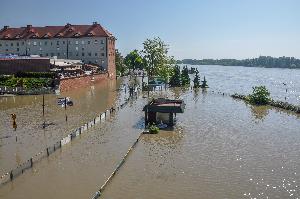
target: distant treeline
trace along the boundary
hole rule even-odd
[[[178,60],[177,63],[180,64],[201,65],[214,65],[233,66],[237,66],[256,67],[277,68],[299,68],[300,70],[300,59],[297,59],[293,57],[282,57],[276,58],[269,56],[259,56],[261,57],[250,59],[239,60],[233,59],[216,59],[218,60],[212,59],[204,59],[200,60],[194,59],[188,59]]]

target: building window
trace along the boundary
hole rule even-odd
[[[30,48],[28,48],[28,51],[30,51]]]
[[[83,54],[82,52],[82,56],[85,56],[84,52]]]
[[[79,55],[77,52],[76,54],[77,58]]]
[[[72,44],[70,40],[68,43],[71,44]]]
[[[95,53],[95,56],[98,56],[98,53]]]
[[[84,51],[84,48],[82,48],[82,51]]]
[[[50,54],[46,53],[46,57],[47,56]]]
[[[19,42],[17,42],[16,45],[19,46]]]
[[[46,46],[48,42],[46,41],[44,42],[45,46]]]
[[[83,40],[82,42],[81,42],[83,46],[85,43]]]
[[[95,39],[94,44],[98,44],[98,40],[96,40]]]
[[[40,57],[43,57],[43,54],[40,54]]]
[[[42,44],[42,42],[39,42],[39,46],[43,45]]]
[[[0,43],[0,47],[2,47],[2,43]]]
[[[72,56],[72,52],[69,52],[69,56]]]
[[[63,41],[63,44],[65,44],[65,41]]]
[[[59,45],[59,41],[57,41],[57,45]]]
[[[24,42],[22,42],[22,46],[24,46]]]
[[[36,46],[37,44],[37,42],[33,42],[33,45]]]
[[[104,44],[104,40],[101,40],[101,44]]]
[[[6,46],[8,46],[7,42],[5,45]]]
[[[104,53],[101,53],[101,56],[104,56]]]
[[[88,41],[88,44],[90,44],[90,41]]]
[[[101,47],[101,50],[104,50],[104,47]]]
[[[5,50],[8,51],[8,49]]]
[[[91,56],[91,53],[88,53],[89,56]]]
[[[41,51],[42,51],[42,48],[38,49]]]
[[[50,44],[52,47],[53,43],[53,42],[51,42]]]
[[[75,41],[75,44],[78,45],[78,41]]]
[[[54,53],[51,53],[51,57],[55,56],[54,55]]]
[[[78,47],[76,47],[76,51],[78,51]]]
[[[60,53],[57,53],[57,56],[60,56]]]
[[[13,46],[13,43],[11,43],[11,46]]]
[[[58,46],[57,48],[58,52],[60,49]]]

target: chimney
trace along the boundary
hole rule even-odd
[[[72,24],[68,23],[64,26],[67,28],[71,27],[71,25]]]
[[[99,25],[98,24],[97,22],[93,22],[94,27],[95,25]]]
[[[27,29],[31,29],[32,27],[32,25],[27,25]]]
[[[10,26],[6,25],[3,27],[3,30],[7,30],[9,27]]]

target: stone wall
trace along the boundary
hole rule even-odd
[[[61,79],[60,82],[59,89],[60,87],[60,92],[64,92],[75,89],[89,86],[95,83],[98,83],[109,78],[107,73],[104,74],[90,75],[86,75],[78,77],[72,77]]]

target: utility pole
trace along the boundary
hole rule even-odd
[[[66,113],[67,105],[67,100],[66,96],[64,101],[65,113],[65,119],[67,123],[67,111]]]
[[[43,124],[42,128],[44,129],[46,127],[45,122],[45,99],[44,94],[43,92],[42,102],[43,102],[42,106],[43,116]]]

